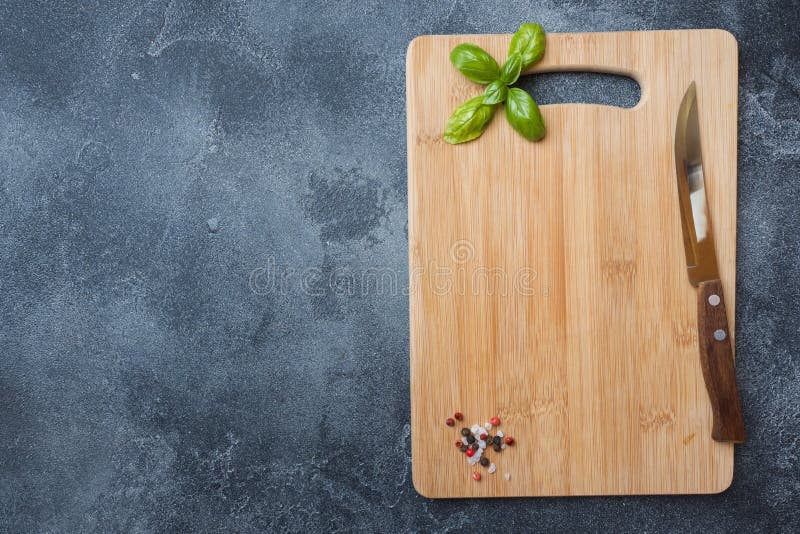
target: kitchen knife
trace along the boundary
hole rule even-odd
[[[684,96],[679,109],[675,135],[675,161],[683,235],[689,282],[698,289],[698,335],[701,366],[713,413],[712,438],[717,441],[727,441],[739,443],[744,441],[744,425],[736,383],[734,362],[723,290],[718,269],[710,215],[707,203],[702,158],[695,82],[691,83]]]

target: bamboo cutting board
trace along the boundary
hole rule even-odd
[[[448,53],[459,43],[472,42],[484,48],[501,63],[506,57],[510,35],[422,36],[410,43],[407,59],[407,109],[413,481],[418,492],[427,497],[458,497],[716,493],[730,486],[733,470],[733,445],[711,441],[712,414],[700,366],[697,333],[697,295],[687,278],[676,183],[673,140],[678,106],[689,84],[696,80],[708,197],[731,328],[734,332],[736,198],[737,44],[732,35],[721,30],[548,34],[546,55],[531,72],[581,70],[626,74],[639,81],[641,102],[632,109],[580,104],[542,106],[548,134],[541,143],[528,142],[510,128],[500,109],[481,139],[453,147],[440,140],[446,120],[454,107],[483,91],[451,66]],[[517,442],[502,453],[488,453],[499,468],[495,475],[469,466],[453,444],[460,427],[487,420],[495,414],[503,420],[501,428]],[[456,411],[464,412],[466,425],[445,426],[444,420]],[[484,474],[480,483],[471,479],[473,469]]]

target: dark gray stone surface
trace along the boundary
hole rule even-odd
[[[505,530],[790,531],[800,522],[800,407],[800,268],[800,120],[799,2],[665,2],[649,0],[594,2],[254,2],[5,0],[0,6],[0,532],[153,531]],[[717,27],[729,29],[740,42],[738,368],[750,440],[737,449],[733,488],[719,496],[468,501],[430,501],[416,494],[410,480],[406,205],[404,55],[413,36],[432,33],[508,32],[527,19],[541,21],[548,31],[628,30]],[[395,272],[396,284],[349,285],[349,274]],[[330,274],[341,283],[326,287]]]

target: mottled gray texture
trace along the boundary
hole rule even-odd
[[[800,216],[800,72],[799,3],[724,1],[667,4],[659,0],[547,2],[254,2],[5,0],[0,9],[0,532],[241,530],[521,530],[526,529],[788,531],[800,521],[800,406]],[[550,31],[626,30],[719,27],[731,30],[740,42],[738,368],[750,440],[736,450],[735,483],[720,496],[469,501],[430,501],[415,494],[410,478],[406,203],[404,61],[408,41],[419,34],[509,32],[526,19],[540,21]],[[337,273],[378,273],[364,285],[324,283]],[[394,287],[383,279],[390,270],[399,274]]]

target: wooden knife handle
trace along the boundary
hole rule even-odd
[[[743,442],[745,436],[743,419],[736,382],[734,362],[727,316],[721,281],[715,280],[700,283],[698,293],[698,331],[701,365],[713,412],[712,438],[717,441]]]

